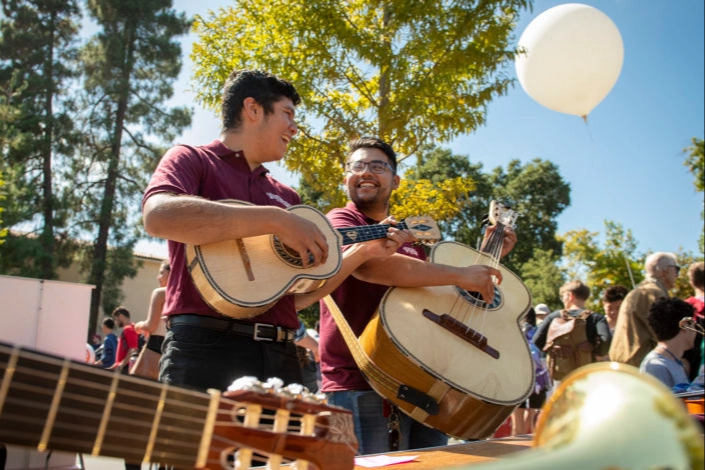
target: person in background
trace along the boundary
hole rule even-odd
[[[115,324],[114,319],[107,317],[102,322],[101,327],[104,337],[99,359],[95,364],[107,369],[111,368],[115,362],[118,340],[114,332]]]
[[[302,383],[311,393],[316,393],[319,388],[318,380],[319,370],[319,356],[318,341],[309,331],[301,321],[294,340],[297,348],[297,353],[302,375]]]
[[[685,391],[689,385],[689,380],[682,359],[683,353],[692,347],[696,333],[691,330],[681,328],[679,324],[683,317],[693,317],[693,307],[689,304],[682,300],[673,298],[665,298],[656,301],[651,305],[647,317],[648,324],[654,333],[658,341],[656,347],[647,353],[640,365],[640,372],[650,374],[658,379],[674,391]]]
[[[625,286],[619,285],[615,285],[606,288],[603,292],[602,298],[602,302],[604,310],[611,333],[614,333],[615,328],[620,307],[629,290]]]
[[[609,360],[628,364],[638,367],[647,353],[656,346],[657,340],[648,324],[647,318],[650,306],[657,300],[669,297],[668,291],[674,287],[680,268],[673,253],[657,252],[647,256],[645,263],[646,279],[628,293],[621,304],[609,352]]]
[[[524,320],[523,327],[523,331],[531,352],[535,370],[535,380],[534,389],[531,395],[523,402],[519,406],[512,414],[512,435],[517,435],[530,434],[534,432],[534,427],[538,414],[546,399],[548,391],[550,387],[550,378],[544,356],[543,354],[533,342],[532,339],[537,329],[537,322],[535,309],[531,307]]]
[[[694,307],[694,323],[702,328],[705,327],[705,262],[700,261],[691,263],[688,269],[688,275],[689,283],[693,289],[694,295],[684,300]],[[684,353],[684,359],[688,367],[688,375],[692,382],[698,375],[702,375],[705,364],[705,339],[702,334],[698,334],[695,338],[694,347]]]
[[[535,309],[536,321],[536,325],[539,325],[551,312],[550,308],[545,304],[544,303],[540,303],[535,306],[534,311]]]
[[[554,385],[574,369],[587,364],[604,359],[610,345],[611,336],[605,316],[585,309],[585,304],[590,294],[589,286],[578,280],[565,283],[559,290],[560,297],[564,305],[564,309],[553,312],[539,325],[533,339],[534,344],[546,354],[548,366]]]
[[[91,347],[95,350],[96,350],[100,347],[102,343],[102,339],[100,335],[96,333],[96,334],[91,335]]]
[[[130,313],[128,309],[122,306],[116,308],[111,315],[118,327],[122,329],[117,345],[115,363],[108,369],[119,369],[126,374],[129,372],[130,361],[134,355],[138,353],[138,336],[135,330],[134,324],[130,320]]]
[[[154,289],[151,296],[148,314],[146,320],[135,323],[135,329],[138,334],[144,335],[147,339],[146,347],[161,355],[162,344],[166,333],[166,325],[162,315],[166,296],[166,286],[169,278],[170,270],[169,262],[165,260],[161,263],[157,279],[159,287]]]

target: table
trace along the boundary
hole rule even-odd
[[[451,445],[447,446],[396,452],[387,454],[396,456],[413,455],[418,455],[417,459],[413,461],[388,467],[379,467],[383,469],[390,468],[397,470],[416,470],[437,469],[495,460],[499,458],[516,452],[530,449],[532,436],[528,435],[515,436],[498,439],[492,439]],[[366,470],[365,467],[355,466],[355,470]]]

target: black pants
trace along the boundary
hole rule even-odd
[[[263,381],[271,377],[279,377],[285,384],[302,382],[301,374],[294,342],[276,342],[256,341],[248,337],[224,331],[218,331],[187,325],[173,325],[166,334],[162,350],[163,354],[160,363],[160,382],[178,386],[187,386],[203,390],[211,388],[226,390],[234,380],[244,376],[251,376]]]

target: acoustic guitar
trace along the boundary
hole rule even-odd
[[[90,455],[122,458],[131,463],[154,462],[181,468],[249,468],[253,459],[260,462],[266,461],[269,469],[296,462],[297,469],[348,470],[353,468],[357,446],[351,413],[344,409],[326,405],[290,388],[278,390],[257,385],[223,393],[214,390],[204,393],[158,383],[150,380],[108,371],[66,359],[0,343],[0,442],[43,450],[60,450]]]
[[[495,286],[493,303],[487,304],[478,293],[469,292],[456,286],[445,286],[414,288],[390,288],[381,301],[378,313],[368,325],[359,340],[371,362],[385,373],[366,374],[373,388],[414,419],[454,436],[466,439],[479,439],[489,437],[531,392],[534,385],[534,364],[519,322],[531,306],[531,295],[518,277],[498,263],[504,236],[504,226],[513,226],[517,214],[494,201],[490,208],[490,221],[497,227],[480,252],[456,242],[441,242],[432,248],[430,261],[454,266],[489,265],[499,269],[503,278],[501,285]]]
[[[323,213],[309,206],[297,205],[287,210],[316,224],[325,235],[329,248],[327,261],[319,266],[304,268],[300,256],[271,234],[200,245],[187,245],[186,252],[188,268],[197,289],[205,301],[219,313],[234,318],[250,318],[265,312],[284,295],[311,292],[321,287],[326,281],[340,270],[342,263],[341,246],[376,239],[385,238],[390,225],[381,224],[340,229],[334,229]],[[402,229],[409,229],[419,242],[433,243],[440,238],[440,232],[435,222],[430,217],[409,217],[396,226]],[[225,204],[252,205],[245,202],[225,199]]]

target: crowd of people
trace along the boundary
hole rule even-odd
[[[295,117],[300,98],[292,83],[263,71],[237,70],[224,83],[221,106],[222,127],[220,137],[203,146],[178,145],[168,150],[157,166],[142,200],[143,223],[148,234],[168,240],[169,260],[162,265],[159,277],[160,287],[154,291],[147,320],[132,325],[129,311],[120,307],[102,324],[105,337],[100,366],[129,371],[129,359],[139,351],[138,333],[148,337],[146,347],[160,354],[158,381],[199,390],[226,389],[238,377],[251,376],[264,380],[276,376],[286,383],[303,383],[305,368],[316,362],[305,381],[326,394],[329,403],[352,410],[360,454],[445,445],[449,437],[403,414],[370,387],[347,346],[323,296],[330,295],[357,336],[366,328],[388,286],[415,287],[454,285],[492,301],[502,273],[493,267],[481,265],[461,267],[427,262],[424,249],[415,244],[411,232],[399,227],[390,213],[389,196],[401,183],[393,146],[374,136],[354,140],[345,159],[343,184],[349,198],[345,207],[334,209],[326,216],[335,229],[390,224],[385,238],[344,246],[339,271],[317,290],[282,296],[268,310],[252,319],[237,319],[221,315],[200,296],[188,269],[185,247],[271,234],[299,255],[303,269],[318,266],[334,255],[320,226],[286,209],[302,202],[297,192],[273,178],[264,164],[281,160],[298,130]],[[688,347],[702,348],[702,336],[683,332],[678,323],[685,317],[703,320],[703,262],[689,269],[695,296],[683,302],[668,298],[679,269],[672,253],[654,253],[646,259],[647,279],[631,291],[619,285],[605,289],[602,301],[604,314],[585,309],[590,288],[576,279],[560,288],[561,308],[553,310],[543,303],[532,308],[525,319],[524,334],[531,349],[537,380],[533,392],[514,414],[514,433],[529,433],[548,394],[571,370],[593,361],[612,360],[638,366],[673,387],[702,376],[702,351],[695,357],[682,358]],[[320,329],[308,335],[296,312],[320,301]],[[511,228],[506,228],[500,257],[510,252],[518,240]],[[227,199],[247,202],[241,205],[220,202]],[[111,332],[117,326],[122,329],[118,338]]]
[[[688,278],[694,294],[686,299],[671,298],[669,294],[681,269],[672,253],[657,252],[647,256],[645,264],[646,279],[632,290],[620,285],[608,286],[603,292],[601,300],[604,314],[588,310],[584,307],[590,295],[590,288],[579,280],[571,281],[563,285],[558,292],[564,307],[546,315],[548,308],[544,303],[536,306],[543,313],[537,321],[538,326],[532,322],[538,317],[533,308],[527,316],[525,330],[533,353],[539,357],[536,363],[537,391],[553,390],[565,376],[577,368],[590,363],[608,360],[632,365],[639,368],[640,372],[653,376],[674,392],[703,391],[704,351],[703,330],[705,305],[703,301],[705,278],[705,262],[693,262],[688,269]],[[536,419],[538,409],[544,404],[546,392],[532,394],[512,417],[514,434],[531,433]],[[543,382],[544,373],[548,373],[550,380]],[[524,409],[533,410],[529,416]]]

